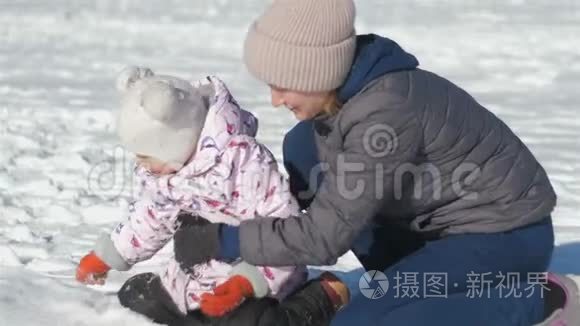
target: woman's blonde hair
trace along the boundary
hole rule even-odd
[[[339,101],[337,91],[335,90],[330,92],[329,93],[327,99],[324,104],[323,109],[324,113],[329,116],[332,116],[338,113],[342,106],[342,103]]]

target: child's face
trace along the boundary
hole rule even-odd
[[[156,175],[166,175],[171,174],[176,172],[175,168],[170,167],[169,164],[152,157],[138,154],[136,156],[137,165],[138,164],[143,167],[152,173]]]

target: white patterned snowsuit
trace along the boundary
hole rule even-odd
[[[286,217],[298,213],[298,204],[291,194],[287,180],[279,171],[274,157],[266,147],[256,141],[257,121],[254,116],[240,108],[224,84],[215,77],[207,77],[215,90],[215,100],[209,109],[194,158],[174,175],[158,177],[139,167],[134,170],[142,188],[139,199],[131,205],[128,219],[117,226],[111,235],[114,246],[126,262],[131,265],[150,258],[171,240],[179,225],[178,215],[182,212],[198,215],[214,223],[239,224],[241,220],[263,217]],[[191,274],[184,272],[173,258],[161,276],[162,283],[182,313],[198,308],[201,294],[212,291],[216,286],[227,280],[231,265],[217,260],[194,266]],[[269,286],[271,296],[282,297],[304,281],[305,266],[276,267],[258,266]]]

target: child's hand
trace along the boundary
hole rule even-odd
[[[82,258],[77,268],[76,279],[80,282],[86,284],[97,284],[101,285],[104,284],[110,267],[99,258],[94,252],[90,252],[90,253]]]
[[[207,293],[203,294],[201,298],[201,309],[203,313],[209,316],[218,317],[225,315],[228,312],[233,310],[241,304],[245,298],[254,297],[254,291],[252,285],[248,279],[240,275],[235,275],[214,289],[213,294]]]

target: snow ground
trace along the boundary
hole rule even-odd
[[[206,74],[216,74],[227,82],[240,103],[260,117],[260,138],[280,158],[281,135],[295,122],[288,112],[270,108],[266,87],[249,77],[241,62],[241,50],[245,29],[266,1],[201,1],[179,0],[164,1],[112,0],[0,0],[0,325],[44,325],[81,326],[150,324],[143,319],[119,307],[112,292],[133,273],[160,268],[167,251],[127,273],[113,273],[105,288],[88,288],[78,285],[71,279],[76,261],[89,250],[99,232],[106,231],[120,218],[132,190],[131,180],[127,172],[132,158],[116,146],[111,114],[116,104],[113,80],[117,71],[127,64],[147,65],[157,71],[197,78]],[[558,245],[551,270],[580,275],[580,148],[580,122],[577,95],[580,78],[580,53],[577,48],[580,25],[580,5],[576,0],[447,1],[409,0],[360,0],[357,26],[360,33],[373,32],[390,36],[419,58],[423,68],[432,70],[459,83],[513,127],[545,166],[559,195],[559,204],[554,213]],[[358,267],[356,260],[347,255],[334,269],[347,272]]]

